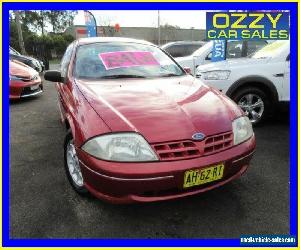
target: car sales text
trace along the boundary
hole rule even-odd
[[[282,12],[254,12],[252,13],[248,12],[220,13],[207,12],[207,38],[213,40],[217,39],[220,40],[227,39],[258,40],[262,39],[281,40],[285,40],[289,38],[289,18],[288,13]]]

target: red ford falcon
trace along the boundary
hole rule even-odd
[[[10,84],[9,87],[10,91],[9,98],[12,99],[17,99],[25,97],[34,96],[42,93],[43,91],[43,86],[40,78],[38,72],[33,69],[30,67],[22,63],[15,60],[10,60],[9,63]]]
[[[119,38],[87,38],[74,41],[67,49],[61,63],[60,71],[46,71],[45,80],[56,82],[62,119],[67,129],[64,146],[65,166],[68,178],[74,189],[80,193],[89,192],[101,199],[118,203],[159,201],[192,195],[216,188],[239,177],[246,171],[255,148],[255,139],[251,124],[248,119],[237,105],[220,92],[205,85],[185,72],[173,59],[153,44],[139,40]]]

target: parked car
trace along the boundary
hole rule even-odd
[[[183,57],[178,57],[174,59],[183,67],[187,67],[191,69],[191,73],[195,76],[195,69],[200,65],[206,64],[211,62],[212,53],[213,45],[213,41],[207,43],[199,49],[197,50],[191,55]],[[239,41],[229,40],[227,43],[226,55],[226,59],[246,57],[253,53],[264,46],[268,44],[268,42],[264,40],[260,41]]]
[[[17,60],[25,64],[34,69],[38,72],[40,73],[40,72],[44,71],[45,67],[43,62],[34,58],[27,56],[22,55],[17,51],[11,47],[9,47],[9,51],[10,59],[15,60]]]
[[[9,98],[12,99],[16,99],[28,97],[37,95],[42,93],[43,91],[43,85],[40,77],[37,71],[36,71],[30,67],[18,61],[14,60],[9,60],[9,91],[10,89]]]
[[[181,57],[188,56],[194,53],[194,51],[195,51],[203,46],[206,42],[200,41],[179,41],[175,42],[170,42],[160,47],[167,52],[173,57]]]
[[[290,41],[277,41],[262,48],[248,58],[240,59],[235,59],[198,66],[196,74],[203,82],[220,90],[234,100],[244,111],[252,123],[257,124],[265,119],[272,114],[272,111],[277,112],[278,104],[284,105],[289,104],[290,98]]]
[[[69,45],[62,59],[60,71],[45,71],[45,80],[56,82],[60,104],[61,116],[67,130],[64,144],[65,168],[69,181],[77,192],[84,193],[88,191],[98,198],[113,202],[146,202],[171,199],[200,193],[220,186],[238,177],[246,171],[255,148],[255,139],[250,121],[236,104],[213,88],[208,87],[187,73],[168,55],[156,46],[146,41],[121,38],[99,37],[95,38],[82,38]]]

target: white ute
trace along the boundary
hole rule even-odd
[[[256,52],[248,58],[233,59],[199,66],[196,71],[196,77],[199,78],[206,84],[214,87],[230,97],[241,107],[248,116],[252,123],[256,124],[264,120],[268,115],[277,110],[278,104],[289,104],[290,98],[290,41],[277,41],[266,46]]]

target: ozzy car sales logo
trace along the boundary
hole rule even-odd
[[[226,40],[230,39],[247,40],[258,40],[262,39],[273,40],[285,40],[289,39],[289,12],[206,12],[206,33],[207,39],[212,40]]]

